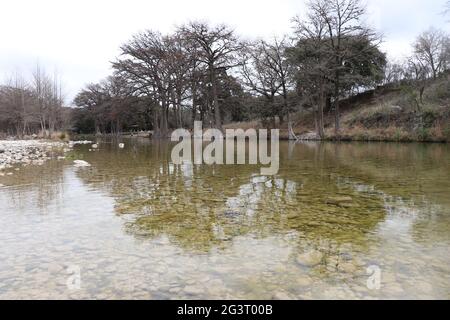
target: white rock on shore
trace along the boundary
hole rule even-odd
[[[92,144],[93,142],[88,140],[84,140],[82,141],[69,141],[69,147],[72,147],[76,145],[83,145]]]
[[[52,155],[52,150],[57,149],[61,150],[64,148],[65,144],[61,142],[42,141],[30,140],[22,140],[12,141],[0,140],[0,170],[8,169],[15,165],[22,164],[29,164],[42,163],[46,160],[50,159]]]

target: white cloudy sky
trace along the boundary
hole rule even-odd
[[[295,15],[304,13],[305,0],[97,0],[0,0],[0,82],[4,81],[14,72],[30,73],[37,61],[46,67],[49,72],[56,70],[63,76],[68,103],[85,83],[98,81],[111,73],[109,62],[117,56],[119,46],[130,38],[132,34],[147,28],[170,32],[174,26],[195,19],[207,20],[213,23],[226,23],[234,27],[241,36],[249,38],[258,37],[269,37],[291,32],[290,19]],[[445,22],[446,18],[441,13],[447,0],[365,0],[368,10],[367,22],[384,34],[383,49],[388,52],[390,57],[401,58],[409,53],[410,44],[418,33],[432,26],[450,31],[450,24]]]

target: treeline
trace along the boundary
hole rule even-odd
[[[171,34],[163,34],[150,30],[139,33],[121,47],[121,54],[113,64],[114,74],[99,84],[91,84],[79,93],[75,100],[76,105],[81,108],[75,112],[76,124],[80,131],[105,132],[116,132],[133,129],[152,129],[156,136],[166,136],[171,128],[183,127],[190,128],[195,120],[202,120],[204,125],[221,129],[225,122],[258,119],[269,122],[277,122],[281,125],[293,126],[291,115],[301,108],[309,108],[314,111],[317,130],[323,136],[323,113],[326,108],[334,110],[336,131],[339,130],[340,119],[339,100],[355,92],[372,88],[383,81],[386,57],[379,49],[380,37],[363,23],[364,8],[359,0],[310,1],[306,17],[293,19],[293,34],[269,41],[261,40],[251,42],[240,39],[232,29],[224,25],[212,25],[201,22],[192,22],[179,27]]]
[[[395,61],[388,63],[385,69],[385,84],[395,84],[404,83],[408,84],[415,102],[416,107],[418,112],[421,112],[423,103],[423,96],[427,86],[431,81],[436,79],[450,69],[450,39],[449,34],[435,28],[431,28],[419,35],[413,45],[413,54],[402,61]]]
[[[32,74],[31,81],[26,79],[24,75],[17,73],[10,77],[5,84],[0,86],[0,133],[20,137],[29,136],[37,134],[41,137],[51,137],[57,130],[67,129],[70,125],[71,110],[64,107],[64,98],[62,92],[61,81],[57,74],[50,75],[38,65]]]
[[[380,51],[381,36],[364,24],[365,10],[360,0],[310,0],[305,16],[292,18],[293,30],[291,34],[269,40],[246,41],[241,38],[227,25],[213,25],[198,21],[179,26],[170,34],[149,30],[137,34],[120,48],[120,55],[112,64],[114,73],[99,83],[89,84],[77,94],[69,123],[65,120],[60,90],[51,77],[34,75],[30,85],[14,80],[0,91],[0,127],[17,134],[38,131],[49,132],[64,126],[80,133],[117,134],[126,131],[152,130],[155,137],[166,137],[172,128],[192,128],[194,121],[201,120],[205,126],[222,129],[223,123],[259,120],[265,125],[288,128],[290,136],[294,136],[295,116],[300,110],[310,110],[314,116],[314,125],[319,136],[324,137],[324,114],[334,114],[335,134],[339,136],[341,115],[340,102],[358,93],[388,83],[407,83],[412,89],[419,111],[423,94],[429,80],[450,69],[450,43],[448,34],[433,28],[419,36],[413,46],[414,55],[401,62],[388,62],[385,53]]]

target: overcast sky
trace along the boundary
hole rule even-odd
[[[0,81],[4,82],[15,70],[29,75],[38,61],[50,72],[58,71],[62,76],[68,104],[74,96],[86,83],[99,81],[111,73],[110,62],[117,56],[119,46],[130,38],[134,33],[146,29],[153,29],[168,33],[177,25],[196,19],[206,20],[212,23],[225,23],[231,25],[244,38],[270,37],[291,32],[290,18],[305,13],[305,0],[225,0],[221,1],[207,0],[81,0],[0,0]],[[446,0],[366,0],[368,15],[366,21],[384,35],[383,49],[390,57],[401,58],[409,53],[411,43],[417,34],[431,26],[450,31],[450,25],[442,14]]]

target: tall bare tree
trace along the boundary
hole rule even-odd
[[[312,14],[323,20],[327,33],[330,49],[334,62],[332,66],[334,77],[333,81],[334,85],[334,93],[333,91],[335,118],[335,133],[337,137],[339,136],[340,122],[340,107],[339,102],[341,95],[341,90],[342,86],[341,82],[343,72],[345,68],[345,61],[355,54],[355,52],[350,53],[345,45],[346,39],[353,37],[368,38],[368,37],[375,38],[375,34],[370,29],[363,27],[361,19],[365,16],[365,9],[360,0],[311,0],[309,3],[309,9]],[[372,48],[373,42],[369,40],[367,48],[362,48],[361,53]]]
[[[276,44],[271,44],[263,40],[252,43],[248,43],[242,51],[241,59],[242,58],[240,74],[244,85],[255,94],[262,97],[266,100],[270,112],[263,113],[264,116],[270,115],[274,117],[277,116],[282,120],[286,111],[277,104],[275,100],[276,96],[280,95],[283,85],[283,80],[281,75],[287,74],[284,70],[284,62],[280,72],[278,65],[277,48]],[[285,84],[288,81],[284,79]]]
[[[33,99],[31,91],[22,74],[15,72],[8,80],[5,86],[2,86],[0,92],[0,121],[1,125],[4,130],[13,129],[13,133],[20,137],[33,132],[34,118]]]
[[[195,52],[195,56],[198,62],[205,64],[208,70],[209,82],[208,84],[211,88],[211,103],[214,110],[214,124],[217,129],[222,129],[222,118],[219,100],[219,81],[218,76],[221,71],[225,71],[237,65],[236,61],[237,59],[236,54],[241,49],[241,45],[233,30],[225,25],[210,26],[209,24],[200,22],[192,22],[181,27],[177,30],[182,34],[186,41],[193,43],[192,48],[197,48],[197,52]]]
[[[429,30],[418,36],[413,46],[415,57],[419,63],[428,68],[433,78],[437,78],[438,74],[446,69],[449,59],[448,53],[449,51],[449,37],[443,32],[434,28],[430,28]]]
[[[61,82],[56,72],[55,72],[53,76],[48,75],[46,71],[38,63],[33,74],[32,84],[31,84],[36,106],[36,112],[40,123],[42,135],[46,136],[51,135],[56,129],[58,121],[60,120],[64,99],[62,92]]]
[[[324,112],[326,96],[330,89],[331,72],[329,67],[331,62],[328,45],[326,43],[326,25],[324,20],[312,10],[309,10],[306,20],[299,17],[293,19],[297,43],[289,52],[290,57],[295,65],[297,69],[296,79],[297,83],[297,92],[304,101],[305,105],[312,106],[315,122],[316,130],[319,137],[324,138]]]
[[[134,36],[133,39],[121,47],[121,58],[112,64],[114,68],[120,76],[127,80],[129,86],[133,88],[133,92],[139,95],[145,95],[151,97],[160,107],[155,109],[154,118],[154,125],[155,135],[163,137],[167,136],[168,130],[168,121],[169,105],[172,81],[169,65],[170,61],[167,46],[169,38],[157,32],[149,31],[145,31]]]

